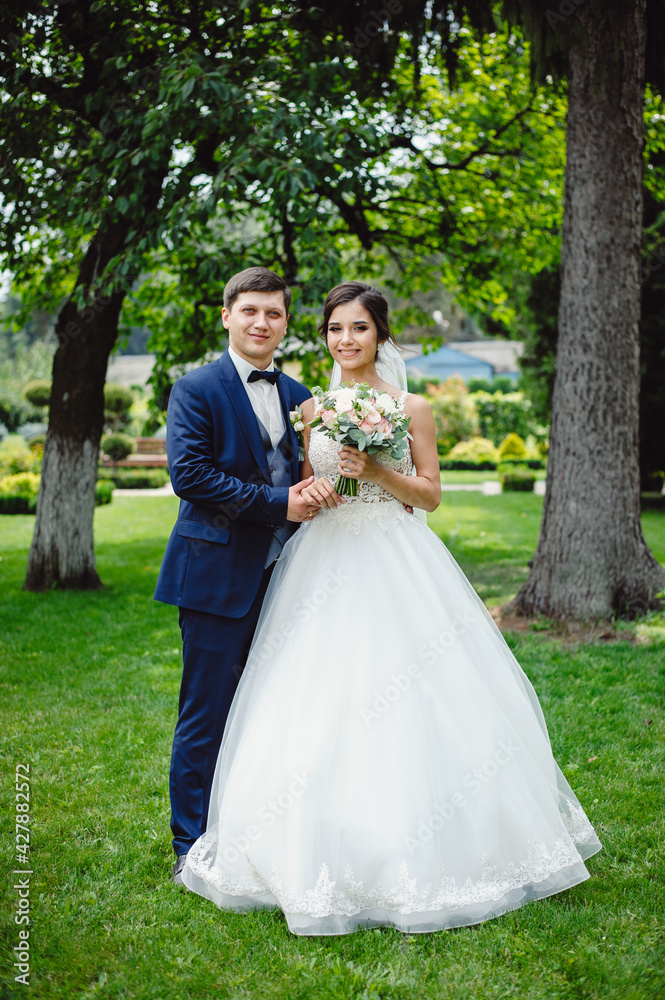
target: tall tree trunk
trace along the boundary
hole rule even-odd
[[[575,619],[637,614],[658,605],[656,595],[665,585],[665,573],[647,548],[641,531],[638,448],[639,336],[642,203],[642,172],[645,29],[645,0],[614,0],[576,8],[588,38],[571,49],[568,82],[567,151],[557,358],[552,407],[551,442],[546,495],[539,541],[528,579],[516,598],[515,607],[524,613]]]
[[[95,565],[93,538],[93,518],[99,447],[104,421],[104,387],[108,358],[117,338],[119,316],[125,292],[124,287],[105,296],[98,293],[82,311],[77,308],[74,298],[68,300],[61,311],[56,327],[59,343],[54,359],[52,392],[48,432],[45,444],[34,534],[28,561],[25,589],[39,591],[53,587],[88,589],[102,586]],[[108,263],[124,244],[125,225],[95,235],[82,262],[77,285],[89,290],[103,273]]]

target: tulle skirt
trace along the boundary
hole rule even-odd
[[[230,712],[214,776],[207,829],[190,851],[182,876],[187,887],[227,910],[280,906],[293,933],[304,935],[346,934],[362,926],[390,925],[406,932],[426,932],[484,921],[530,901],[562,891],[589,877],[584,861],[602,847],[589,821],[553,757],[543,715],[534,690],[478,596],[440,539],[397,502],[351,502],[302,526],[285,547],[274,572],[246,666]]]

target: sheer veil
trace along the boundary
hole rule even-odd
[[[407,391],[407,375],[404,361],[398,348],[390,341],[384,341],[379,346],[376,361],[376,372],[382,380],[403,391]],[[341,369],[338,362],[334,362],[329,388],[334,388],[341,383]]]
[[[376,371],[381,379],[404,392],[407,392],[407,377],[405,363],[399,350],[391,340],[382,342],[379,346],[376,361]],[[338,362],[334,362],[333,369],[330,379],[329,388],[334,388],[341,383],[341,369]],[[414,515],[426,524],[426,512],[419,508],[414,508]],[[411,475],[417,475],[413,465]]]

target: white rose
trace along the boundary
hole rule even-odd
[[[342,413],[351,409],[355,398],[355,393],[349,389],[341,389],[334,394],[334,405],[337,413]]]
[[[387,415],[392,415],[396,410],[396,403],[393,397],[387,393],[381,393],[376,400],[376,407],[382,412]]]

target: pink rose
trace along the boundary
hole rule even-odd
[[[337,417],[336,411],[333,409],[323,409],[320,415],[323,423],[326,427],[331,428],[334,424]]]
[[[345,411],[345,415],[354,423],[358,424],[360,419],[354,410],[352,409],[348,411]]]
[[[384,435],[388,435],[392,436],[392,428],[390,423],[386,418],[382,418],[378,428]]]
[[[373,425],[379,424],[382,419],[381,415],[375,410],[371,410],[365,415],[365,420],[369,421]]]
[[[364,419],[360,422],[359,427],[360,429],[371,434],[374,430],[374,425],[370,423],[367,419]]]

